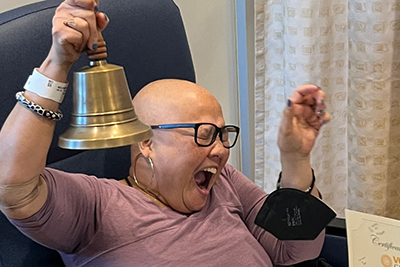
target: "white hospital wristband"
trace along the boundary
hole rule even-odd
[[[35,93],[44,98],[50,99],[59,103],[63,101],[66,91],[67,91],[68,83],[57,82],[48,78],[40,73],[35,69],[34,69],[33,73],[29,77],[25,85],[24,84],[24,89],[29,91]]]

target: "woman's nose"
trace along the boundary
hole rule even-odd
[[[211,148],[210,154],[221,156],[228,151],[230,150],[226,148],[225,148],[221,139],[220,136],[218,136],[215,141],[213,145],[212,143],[212,150]]]

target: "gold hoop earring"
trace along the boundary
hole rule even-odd
[[[154,165],[152,160],[150,157],[146,158],[144,157],[142,153],[140,153],[135,157],[133,167],[133,178],[136,185],[141,189],[147,192],[147,193],[151,193],[148,190],[151,186],[153,182],[154,178]],[[149,185],[145,188],[143,188],[139,183],[136,174],[136,165],[137,161],[141,156],[146,159],[150,166],[152,170],[152,177]]]
[[[149,157],[145,159],[149,160],[148,161],[153,172],[154,174],[154,165],[152,159]]]

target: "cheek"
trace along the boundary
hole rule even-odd
[[[159,164],[156,166],[157,170],[157,175],[161,188],[165,188],[169,191],[174,191],[177,195],[184,188],[188,186],[193,178],[194,171],[200,163],[195,161],[196,156],[182,151],[182,149],[175,151],[177,153],[166,155],[159,159]]]
[[[225,161],[229,158],[230,154],[230,149],[226,149],[226,151],[223,155],[223,157]]]

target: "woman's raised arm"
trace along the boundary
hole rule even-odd
[[[59,88],[65,87],[68,73],[72,65],[80,56],[85,49],[97,50],[97,33],[105,28],[108,23],[108,17],[103,13],[98,12],[97,3],[93,0],[65,0],[57,9],[53,19],[53,26],[52,30],[53,42],[47,57],[33,75],[27,91],[19,95],[19,100],[5,122],[0,132],[0,165],[1,169],[0,176],[0,210],[10,218],[22,219],[30,216],[39,210],[45,202],[47,197],[47,187],[40,175],[45,167],[47,155],[52,139],[57,116],[61,93],[53,93],[55,83]],[[39,115],[42,109],[45,110],[43,115]],[[53,117],[52,112],[56,113]]]

